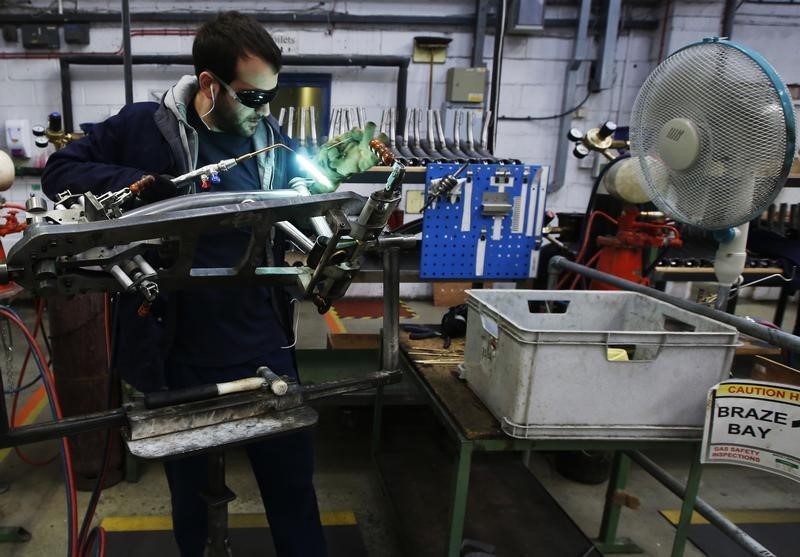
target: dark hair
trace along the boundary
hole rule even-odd
[[[257,56],[272,65],[277,73],[281,69],[282,57],[280,49],[267,31],[254,19],[235,11],[220,12],[214,19],[204,24],[198,31],[193,43],[192,53],[196,76],[205,71],[210,71],[228,84],[236,78],[236,64],[239,59],[249,54]]]

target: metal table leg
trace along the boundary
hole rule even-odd
[[[625,538],[617,539],[617,532],[622,506],[618,501],[616,494],[625,489],[630,468],[630,459],[620,451],[615,451],[612,463],[612,470],[607,489],[604,510],[600,528],[600,532],[595,544],[600,552],[604,554],[625,553],[643,553],[642,549],[629,539]]]
[[[384,290],[382,344],[382,370],[387,371],[399,370],[399,325],[400,311],[399,288],[399,248],[391,247],[384,251],[382,260],[383,268],[383,286]],[[380,447],[381,426],[382,422],[383,386],[376,387],[373,425],[372,448],[372,454],[376,455]]]
[[[454,482],[454,494],[452,503],[449,534],[448,549],[447,553],[448,557],[459,557],[462,543],[470,476],[473,445],[472,441],[461,440],[456,465],[456,472]]]
[[[381,385],[376,388],[374,404],[373,426],[372,437],[372,453],[373,457],[378,454],[380,449],[382,428],[382,413],[384,392],[383,391],[384,387]]]
[[[682,504],[680,518],[678,523],[673,545],[671,557],[682,557],[684,553],[689,528],[699,489],[702,467],[699,460],[700,454],[700,445],[698,444],[693,452],[691,463]]]
[[[225,484],[225,455],[223,450],[208,452],[208,489],[202,493],[207,505],[208,515],[208,540],[205,552],[205,557],[232,557],[232,553],[228,533],[228,503],[235,499],[235,495]]]
[[[789,297],[793,291],[790,286],[781,286],[780,293],[777,303],[773,320],[773,323],[779,327],[782,327],[785,312]]]

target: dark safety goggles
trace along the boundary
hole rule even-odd
[[[236,91],[229,85],[211,72],[209,72],[218,82],[222,84],[230,96],[245,106],[250,108],[257,109],[273,100],[277,95],[278,91],[278,87],[269,90],[255,89],[245,89]]]

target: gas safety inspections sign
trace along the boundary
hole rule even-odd
[[[742,465],[769,471],[800,481],[800,389],[783,385],[743,380],[733,380],[720,383],[711,389],[709,393],[701,459],[702,463],[725,463]]]

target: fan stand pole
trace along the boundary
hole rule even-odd
[[[715,235],[720,243],[715,255],[714,266],[715,274],[719,283],[719,288],[715,308],[721,311],[725,311],[733,284],[737,283],[744,269],[747,255],[746,250],[749,222],[739,226]],[[728,237],[720,239],[723,235]]]

